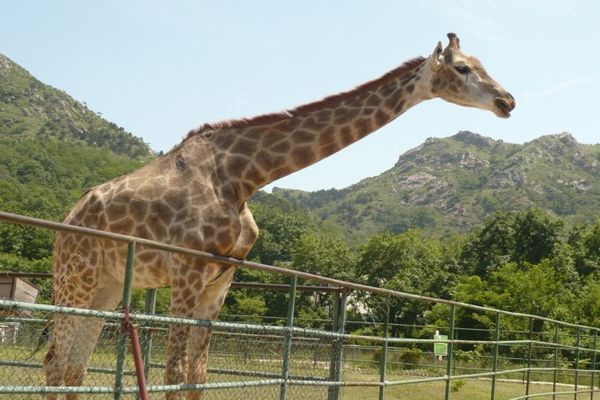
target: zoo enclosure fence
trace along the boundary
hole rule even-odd
[[[372,287],[288,269],[225,257],[144,239],[0,212],[0,221],[78,233],[126,243],[128,248],[122,306],[123,312],[109,312],[0,300],[0,368],[11,368],[11,377],[0,377],[0,396],[9,395],[13,398],[52,393],[78,393],[120,399],[125,397],[146,398],[150,395],[168,392],[202,390],[207,398],[313,399],[372,398],[384,399],[395,388],[406,385],[416,385],[415,390],[434,383],[441,399],[460,398],[456,384],[464,380],[487,379],[490,399],[500,398],[502,378],[519,379],[522,392],[502,397],[512,399],[580,397],[587,393],[592,400],[597,390],[597,344],[598,328],[568,323],[547,318]],[[235,266],[290,276],[288,312],[283,326],[275,324],[195,320],[155,314],[156,290],[148,290],[144,313],[130,313],[131,285],[136,245],[167,251],[182,253]],[[44,386],[40,362],[34,362],[32,350],[49,315],[62,314],[86,318],[101,318],[108,321],[93,355],[88,380],[93,378],[95,386]],[[429,324],[412,329],[416,334],[390,338],[387,318],[377,322],[382,328],[382,336],[348,334],[345,329],[354,322],[346,321],[347,302],[351,292],[379,298],[383,306],[390,298],[440,304],[447,308],[447,325],[436,328]],[[172,324],[209,327],[215,332],[209,355],[210,370],[207,384],[159,385],[167,327]],[[295,301],[298,289],[298,278],[327,285],[306,289],[330,293],[334,296],[331,330],[305,328],[295,325]],[[397,369],[399,349],[416,350],[442,342],[447,345],[447,355],[439,362],[413,363],[427,372],[425,377],[407,374],[405,368],[412,363],[404,360],[402,372]],[[455,325],[457,312],[464,312],[491,320],[492,331],[489,336],[468,334],[468,330]],[[473,366],[461,362],[467,351],[477,346],[484,354],[479,357],[485,361]],[[434,328],[444,333],[448,337],[435,339],[424,336]],[[534,379],[547,382],[546,391],[534,386]],[[502,323],[523,329],[502,330]],[[362,397],[352,397],[352,392],[360,390]],[[364,353],[370,353],[372,357],[365,359]],[[141,340],[135,338],[139,329]],[[131,350],[126,344],[131,338]]]

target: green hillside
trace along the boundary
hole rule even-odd
[[[424,144],[401,155],[394,167],[378,176],[365,179],[345,189],[323,190],[311,193],[294,190],[274,189],[272,195],[289,201],[295,206],[314,213],[322,220],[340,224],[346,228],[351,238],[364,238],[378,232],[387,231],[397,233],[412,228],[420,228],[437,234],[450,231],[467,231],[480,224],[486,216],[502,210],[520,210],[532,207],[540,207],[574,222],[588,221],[600,213],[600,145],[581,145],[568,133],[544,136],[522,145],[506,143],[465,131],[444,139],[430,138]]]
[[[0,54],[0,210],[60,221],[85,189],[136,169],[155,156],[152,150],[143,141],[97,115],[63,92],[42,83],[6,57]],[[50,255],[52,236],[50,232],[0,223],[0,268],[5,267],[9,259],[7,254],[28,259],[42,260]],[[40,268],[48,265],[47,261],[41,261]]]
[[[24,139],[58,139],[64,142],[83,142],[95,146],[108,148],[114,153],[128,156],[132,158],[149,158],[154,154],[147,144],[140,138],[135,137],[117,125],[104,119],[65,93],[37,80],[24,69],[0,53],[0,136]]]

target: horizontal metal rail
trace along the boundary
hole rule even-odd
[[[402,292],[339,280],[309,273],[223,256],[183,247],[171,245],[147,239],[61,223],[30,217],[0,211],[0,220],[17,224],[21,224],[51,229],[57,231],[63,231],[82,234],[100,238],[135,244],[161,250],[194,256],[205,260],[257,270],[271,272],[287,276],[320,282],[336,287],[364,291],[389,296],[457,306],[478,311],[498,313],[503,315],[526,318],[531,318],[568,327],[599,331],[600,329],[583,325],[570,323],[536,315],[508,311],[482,306]]]
[[[338,381],[318,380],[288,379],[286,384],[299,386],[346,387],[385,387],[443,381],[461,379],[469,379],[501,375],[509,373],[526,371],[527,368],[519,369],[486,373],[458,375],[450,377],[446,375],[435,377],[378,382],[368,381]],[[208,390],[280,385],[287,380],[281,379],[271,379],[251,381],[238,381],[218,383],[168,385],[151,385],[147,387],[148,392],[163,392]],[[51,393],[58,394],[76,393],[81,394],[108,394],[116,392],[114,387],[98,387],[82,386],[78,387],[60,386],[53,387],[43,386],[20,386],[0,386],[0,393],[23,394],[47,394]],[[543,394],[529,394],[530,398],[546,395],[559,394],[591,393],[591,389],[581,389],[583,390],[550,392]],[[122,393],[139,393],[138,387],[132,386],[127,386],[120,389]],[[523,399],[527,397],[517,397],[510,400]]]
[[[248,376],[260,378],[279,378],[281,374],[266,372],[251,371],[221,368],[208,368],[207,372],[226,375],[239,376]],[[0,360],[0,366],[6,366],[23,368],[42,369],[44,365],[41,363],[37,363],[21,361],[4,361]],[[86,370],[91,373],[110,374],[115,374],[116,370],[115,368],[101,367],[90,367]],[[298,380],[319,380],[321,379],[309,376],[291,375],[291,379]],[[165,364],[159,363],[151,363],[149,367],[163,369],[165,368]],[[124,375],[135,376],[136,372],[133,370],[126,370],[122,372]]]
[[[387,338],[371,336],[338,333],[313,329],[296,327],[276,326],[226,322],[153,315],[139,314],[132,313],[130,318],[140,321],[154,322],[229,329],[248,332],[267,332],[282,333],[291,332],[295,335],[303,335],[326,338],[339,338],[354,341],[358,340],[382,343],[443,343],[505,345],[531,343],[564,349],[577,349],[577,347],[564,344],[525,339],[521,340],[487,340],[435,339],[401,338]],[[30,303],[0,299],[0,309],[17,309],[35,311],[100,318],[117,319],[123,318],[123,313],[115,311],[104,311]],[[579,347],[582,351],[599,353],[600,349],[595,349]]]
[[[287,284],[277,284],[257,282],[232,282],[231,287],[241,289],[263,289],[281,291],[288,291],[290,286]],[[7,271],[0,271],[0,276],[9,277],[43,279],[51,279],[53,275],[51,272],[29,272]],[[304,285],[298,285],[297,290],[308,292],[338,292],[346,290],[340,287],[332,286]]]

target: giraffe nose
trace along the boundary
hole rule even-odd
[[[511,112],[516,106],[516,101],[512,95],[508,92],[506,94],[509,99],[510,99],[510,103],[509,101],[511,107],[510,108]]]
[[[510,116],[510,112],[514,109],[516,104],[513,97],[507,93],[501,97],[497,97],[494,101],[495,110],[493,111],[500,117],[507,118]]]

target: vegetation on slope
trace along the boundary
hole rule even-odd
[[[326,190],[309,193],[295,190],[275,189],[273,195],[287,200],[297,207],[313,213],[321,220],[340,224],[346,229],[349,239],[356,242],[376,233],[387,231],[397,233],[416,228],[439,235],[457,231],[465,232],[480,224],[486,217],[498,211],[517,210],[537,206],[575,222],[584,222],[597,215],[600,204],[600,145],[581,145],[568,133],[544,136],[523,145],[504,143],[469,132],[460,132],[452,137],[441,139],[429,139],[422,145],[402,155],[394,167],[378,176],[369,178],[347,188]]]
[[[116,154],[128,156],[132,158],[150,158],[154,154],[141,138],[135,137],[117,125],[104,119],[65,93],[42,83],[4,55],[0,54],[0,136],[25,139],[41,139],[54,138],[64,142],[82,141],[88,144],[109,149]]]

